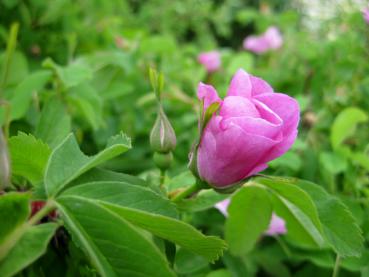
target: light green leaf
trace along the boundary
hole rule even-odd
[[[330,173],[334,175],[339,173],[345,171],[347,167],[347,162],[345,158],[335,153],[327,152],[322,152],[319,157],[319,160],[322,166]]]
[[[148,189],[140,186],[117,182],[98,182],[81,185],[71,188],[63,192],[58,199],[88,199],[103,206],[136,226],[146,230],[157,236],[171,241],[197,254],[205,257],[211,261],[217,259],[225,246],[223,241],[218,238],[205,236],[190,225],[175,219],[176,215],[175,208],[171,202]]]
[[[232,198],[228,210],[229,216],[226,222],[225,233],[226,240],[229,245],[231,253],[237,255],[243,255],[251,251],[262,233],[267,229],[271,218],[272,210],[271,200],[270,199],[267,191],[263,188],[256,186],[247,186],[240,189]]]
[[[365,112],[358,108],[354,107],[349,107],[340,112],[340,114],[336,118],[332,125],[331,130],[330,138],[332,146],[335,149],[343,143],[345,139],[353,135],[355,131],[358,124],[368,121],[368,116]]]
[[[29,265],[45,253],[47,246],[55,231],[57,227],[57,224],[51,223],[47,223],[28,228],[27,230],[8,254],[0,263],[0,276],[5,277],[9,277],[14,275]]]
[[[275,197],[273,199],[273,208],[286,222],[288,231],[286,237],[293,241],[296,244],[306,247],[322,247],[324,243],[323,233],[321,223],[319,219],[317,210],[310,196],[302,189],[287,181],[290,179],[274,177],[269,177],[265,178],[257,178],[252,181],[267,186],[273,193]]]
[[[9,139],[9,147],[11,159],[12,169],[12,173],[23,177],[30,181],[33,185],[43,180],[44,172],[51,151],[48,145],[37,139],[30,134],[26,134],[21,132],[16,136],[14,136]]]
[[[46,193],[50,196],[55,195],[59,192],[69,183],[79,176],[86,172],[90,169],[99,165],[125,152],[131,148],[131,141],[127,136],[122,133],[113,137],[108,141],[107,148],[95,155],[90,157],[83,154],[79,148],[78,144],[73,134],[71,134],[52,152],[47,166],[44,180]]]
[[[11,110],[11,120],[19,119],[24,116],[28,108],[33,94],[43,88],[51,76],[51,72],[46,70],[41,70],[33,73],[27,76],[15,89],[12,95],[10,100]]]
[[[55,148],[70,132],[71,128],[71,117],[66,111],[64,105],[57,99],[55,98],[48,101],[43,108],[41,114],[39,121],[36,127],[35,136],[43,141],[48,144],[51,148]]]
[[[96,201],[80,197],[61,197],[57,200],[61,215],[75,243],[82,248],[102,277],[127,276],[138,277],[147,276],[160,277],[175,276],[169,267],[168,263],[165,258],[155,244],[136,228],[123,218],[117,215]]]
[[[294,183],[308,193],[315,203],[318,210],[320,220],[322,224],[324,233],[327,241],[334,251],[342,257],[349,256],[359,256],[363,249],[363,240],[362,233],[355,219],[347,207],[337,198],[330,195],[321,187],[313,183],[306,181],[299,180]]]
[[[102,100],[95,89],[91,86],[85,83],[84,83],[72,88],[68,93],[68,99],[74,107],[76,111],[80,112],[83,117],[94,130],[96,130],[103,124],[102,115]]]
[[[227,67],[226,66],[227,72],[227,73],[229,76],[233,76],[234,73],[240,68],[242,68],[246,70],[246,71],[250,71],[252,69],[253,65],[253,56],[249,53],[247,53],[243,52],[245,53],[240,53],[232,55],[232,57]]]
[[[92,79],[93,73],[92,69],[86,64],[81,61],[76,61],[71,63],[64,67],[57,64],[49,58],[49,59],[45,60],[43,64],[44,67],[51,68],[53,69],[58,77],[67,89],[68,88],[79,85],[84,82]]]

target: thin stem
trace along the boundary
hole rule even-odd
[[[13,23],[11,26],[9,38],[7,43],[7,47],[6,49],[4,66],[3,71],[3,76],[1,77],[0,86],[0,100],[1,98],[2,91],[6,84],[9,72],[9,70],[14,51],[16,47],[17,35],[18,35],[19,23]]]
[[[56,208],[54,201],[50,200],[48,201],[47,201],[44,207],[40,210],[33,216],[29,219],[28,223],[29,225],[33,225],[37,224],[40,220],[50,213],[50,212]]]
[[[160,169],[160,179],[159,184],[160,182],[160,187],[162,190],[164,186],[165,178],[166,170]]]
[[[203,188],[197,183],[194,184],[188,187],[174,196],[171,200],[174,202],[178,202],[183,199],[195,193],[196,192],[200,191]]]
[[[332,277],[338,277],[340,264],[341,262],[341,257],[337,254],[335,263],[334,268],[332,275]]]

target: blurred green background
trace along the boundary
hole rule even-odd
[[[174,154],[175,162],[168,174],[167,182],[187,182],[186,167],[190,148],[197,135],[197,111],[196,86],[201,81],[211,82],[224,97],[231,77],[240,67],[270,83],[275,90],[295,97],[301,105],[301,119],[298,139],[292,149],[284,156],[272,162],[266,174],[293,176],[313,181],[344,200],[363,228],[367,244],[369,237],[369,133],[368,122],[369,100],[369,25],[364,21],[361,11],[365,1],[322,1],[194,0],[150,1],[128,0],[115,1],[93,0],[27,0],[0,0],[0,53],[1,75],[0,91],[6,102],[11,103],[11,111],[3,104],[0,111],[0,121],[8,127],[11,136],[20,131],[33,134],[54,148],[69,131],[75,132],[85,153],[92,154],[103,148],[108,138],[122,130],[132,138],[134,148],[121,158],[109,163],[105,167],[155,180],[159,175],[152,161],[148,138],[156,116],[156,102],[148,80],[148,69],[151,65],[165,74],[164,107],[176,131],[178,144]],[[297,251],[291,256],[282,256],[280,244],[269,239],[264,247],[258,248],[250,259],[241,260],[227,256],[213,268],[228,268],[234,276],[247,276],[243,271],[260,276],[313,276],[329,276],[334,262],[322,254]],[[242,42],[246,36],[263,33],[269,26],[278,26],[285,41],[280,49],[257,55],[242,49]],[[188,220],[209,233],[221,234],[223,217],[215,210],[196,214]],[[221,51],[222,68],[209,77],[202,65],[196,61],[199,53],[212,50]],[[343,276],[369,276],[369,250],[362,258],[347,262],[342,272]],[[203,276],[210,267],[183,254],[183,276]],[[5,49],[11,37],[10,29],[13,23],[19,23],[18,42],[11,61],[6,61]],[[48,131],[37,128],[40,121],[50,121]],[[12,181],[21,187],[27,185],[21,177]]]

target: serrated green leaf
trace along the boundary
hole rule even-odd
[[[324,233],[327,241],[337,254],[342,257],[351,256],[359,256],[363,249],[363,244],[364,240],[361,233],[362,233],[354,217],[344,203],[337,198],[330,195],[321,187],[313,183],[306,181],[299,180],[294,183],[311,196],[318,210],[320,220],[322,224]]]
[[[243,255],[251,251],[262,233],[264,231],[268,228],[272,213],[272,205],[267,191],[263,188],[256,186],[247,186],[240,189],[232,198],[228,210],[229,216],[226,222],[225,233],[226,240],[229,245],[231,253],[237,255]]]
[[[286,237],[292,240],[296,244],[306,247],[322,247],[324,243],[323,233],[317,210],[314,203],[308,194],[300,188],[288,182],[289,179],[285,178],[272,177],[264,178],[259,178],[252,180],[255,182],[266,186],[271,189],[274,195],[273,202],[274,200],[273,207],[277,213],[279,215],[286,221],[287,227],[287,232]]]
[[[85,254],[88,256],[100,275],[104,277],[125,276],[139,277],[146,276],[160,277],[175,276],[161,252],[152,241],[148,239],[145,235],[123,218],[118,216],[107,208],[96,201],[80,197],[60,197],[58,200],[58,205],[62,217],[75,243],[84,250]]]
[[[98,182],[96,181],[90,183],[82,184],[65,190],[61,195],[61,197],[73,196],[77,196],[89,199],[94,199],[96,200],[130,208],[149,212],[175,218],[179,216],[175,206],[172,202],[146,187],[139,186],[130,184],[129,182],[107,181],[102,181]]]
[[[41,114],[39,121],[36,127],[35,134],[36,137],[39,138],[46,143],[52,148],[54,148],[70,133],[71,129],[71,119],[70,115],[66,111],[64,106],[58,99],[54,98],[46,103],[43,108]]]
[[[61,194],[58,199],[72,198],[73,199],[88,199],[103,206],[136,226],[146,230],[157,236],[173,242],[188,250],[205,257],[211,261],[217,259],[225,246],[223,241],[218,238],[205,236],[190,225],[173,218],[176,217],[175,208],[171,202],[148,189],[140,186],[117,182],[98,182],[94,183],[85,184],[68,189]]]
[[[47,223],[28,228],[27,230],[8,254],[4,259],[0,261],[0,276],[5,277],[9,277],[14,275],[29,265],[45,253],[48,244],[54,233],[58,225],[54,223]]]
[[[59,192],[69,183],[92,168],[113,158],[125,152],[131,148],[131,141],[127,136],[122,133],[120,135],[113,137],[111,141],[108,143],[108,147],[96,155],[89,157],[82,153],[73,134],[71,134],[52,152],[47,166],[44,180],[46,193],[50,196],[55,195]]]
[[[332,125],[331,130],[330,138],[332,146],[335,149],[343,143],[345,139],[353,135],[358,124],[368,121],[368,115],[362,110],[358,108],[354,107],[349,107],[340,112],[340,113],[336,118]]]
[[[46,165],[49,157],[51,153],[49,146],[44,143],[30,134],[26,134],[21,132],[16,136],[14,136],[9,139],[9,147],[11,159],[12,169],[12,173],[23,177],[30,181],[33,185],[43,180],[43,178]]]

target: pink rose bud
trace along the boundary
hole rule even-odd
[[[1,128],[0,129],[0,191],[8,186],[10,182],[10,161],[8,149],[6,141]]]
[[[204,66],[209,73],[216,71],[220,68],[221,63],[221,59],[220,54],[218,51],[209,51],[211,52],[207,52],[201,53],[198,57],[198,62]]]
[[[211,86],[200,83],[198,87],[198,98],[204,102],[204,111],[214,102],[221,103],[218,112],[213,115],[203,131],[198,145],[191,156],[197,165],[197,172],[200,179],[217,189],[225,189],[233,187],[241,181],[267,168],[267,163],[285,153],[293,144],[297,136],[297,128],[299,120],[299,106],[296,100],[285,94],[275,93],[270,85],[260,78],[250,75],[240,68],[233,78],[228,89],[227,95],[224,100],[220,99],[215,89]]]
[[[364,8],[362,12],[363,12],[363,17],[367,24],[369,24],[369,7],[365,7],[367,8]]]
[[[273,213],[269,225],[268,229],[264,232],[265,235],[269,235],[270,236],[283,234],[287,233],[287,230],[285,225],[285,221],[280,217]],[[217,203],[215,206],[223,215],[227,217],[228,215],[227,209],[229,205],[230,201],[230,199],[226,199]]]
[[[243,47],[246,49],[258,54],[261,54],[266,52],[272,49],[277,49],[281,47],[283,43],[283,39],[282,36],[277,27],[272,26],[267,29],[265,33],[259,36],[250,36],[245,39],[243,43]]]

